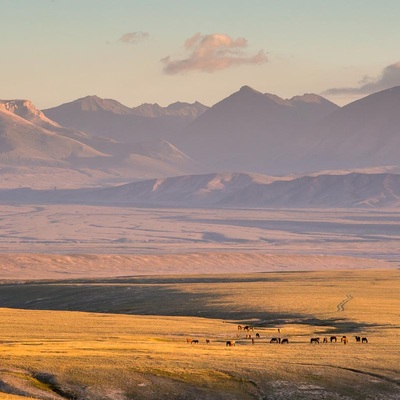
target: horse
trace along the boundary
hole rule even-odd
[[[280,339],[275,337],[273,337],[270,341],[270,343],[279,343],[280,341]]]
[[[345,337],[344,336],[341,340],[341,343],[342,341],[345,346],[348,342],[348,339]]]
[[[260,338],[260,334],[258,333],[256,333],[256,338]]]
[[[281,340],[281,344],[289,344],[289,340],[286,338],[285,338]]]
[[[255,339],[253,338],[251,340],[253,345],[255,343]]]
[[[341,341],[341,342],[345,342],[347,339],[347,337],[346,336],[342,336]]]
[[[194,344],[198,344],[199,342],[199,340],[192,340],[192,342],[190,343]]]
[[[356,341],[356,342],[360,342],[361,341],[361,337],[359,336],[354,336],[354,337]]]
[[[337,342],[337,337],[335,336],[331,336],[330,339],[331,344],[333,342],[337,343],[335,342]]]
[[[240,325],[238,325],[238,329],[239,331],[243,329],[244,328]]]
[[[209,344],[210,342],[210,340],[208,339],[206,339],[206,344]]]
[[[192,338],[186,338],[187,343],[191,344],[192,342]]]
[[[252,326],[247,325],[245,326],[244,326],[243,330],[246,331],[254,330],[254,328],[250,327]]]
[[[361,343],[368,343],[368,339],[365,337],[363,337],[361,341],[363,342]]]
[[[235,341],[234,340],[230,340],[226,342],[226,346],[232,347],[230,346],[235,346]]]
[[[328,339],[325,337],[324,336],[323,343],[328,343]]]
[[[312,343],[318,344],[320,343],[320,339],[319,337],[315,337],[310,339],[310,344],[314,344]]]

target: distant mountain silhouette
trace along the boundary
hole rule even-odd
[[[11,173],[9,168],[44,166],[69,169],[80,172],[86,182],[93,176],[93,184],[113,184],[153,178],[236,171],[243,173],[260,173],[270,175],[291,175],[291,179],[306,174],[318,175],[318,171],[329,171],[323,175],[337,174],[341,171],[371,173],[399,171],[400,164],[400,86],[369,95],[342,108],[315,94],[306,94],[288,99],[283,99],[275,95],[262,93],[244,85],[241,89],[209,108],[197,102],[191,104],[179,102],[163,107],[156,104],[143,104],[139,107],[129,108],[114,100],[90,96],[41,112],[28,100],[0,100],[0,166],[7,166],[7,173]]]
[[[131,109],[112,99],[102,99],[96,96],[89,96],[52,108],[43,111],[47,117],[66,127],[86,132],[96,136],[109,138],[128,143],[133,143],[157,139],[162,139],[170,141],[186,126],[205,111],[208,107],[196,102],[192,104],[176,102],[166,107],[162,107],[157,104],[145,104]]]
[[[339,208],[360,207],[375,208],[400,207],[400,174],[368,174],[356,173],[341,175],[304,176],[296,179],[281,179],[255,174],[227,173],[218,174],[192,175],[142,181],[114,187],[63,191],[57,190],[36,191],[29,189],[22,189],[6,191],[0,191],[0,201],[5,202],[10,201],[24,203],[65,203],[86,204],[129,205],[152,206],[238,208]]]
[[[400,86],[373,94],[344,106],[325,118],[315,129],[318,139],[315,145],[308,154],[310,167],[337,168],[358,168],[388,165],[399,165],[400,155]]]
[[[328,115],[336,111],[339,107],[318,95],[310,94],[294,97],[288,101],[274,95],[261,93],[245,85],[238,91],[210,108],[187,127],[182,135],[174,142],[193,158],[208,165],[215,170],[231,170],[252,171],[274,173],[286,173],[298,170],[298,159],[309,147],[315,139],[310,135],[311,127]]]

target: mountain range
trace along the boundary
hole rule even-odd
[[[102,99],[97,96],[89,96],[52,108],[43,111],[46,116],[66,127],[86,132],[92,135],[109,138],[127,143],[133,143],[159,139],[170,141],[186,126],[207,110],[207,107],[198,102],[192,104],[180,102],[173,103],[166,107],[162,107],[157,104],[143,104],[137,107],[130,108],[112,99]]]
[[[244,86],[239,90],[211,107],[196,102],[192,104],[177,102],[165,107],[152,103],[130,108],[114,100],[88,96],[41,112],[28,100],[0,100],[0,172],[3,179],[0,187],[9,188],[25,186],[44,189],[52,187],[69,188],[111,186],[140,180],[141,189],[129,201],[138,201],[142,199],[153,204],[154,196],[163,198],[160,204],[178,204],[184,199],[187,204],[237,206],[268,206],[275,204],[310,204],[309,200],[301,203],[302,196],[308,200],[307,190],[314,194],[317,204],[324,203],[321,196],[337,185],[355,185],[362,180],[375,188],[370,195],[359,198],[352,196],[342,204],[365,204],[396,205],[395,173],[400,171],[400,86],[372,94],[341,108],[315,93],[285,99]],[[225,189],[206,191],[201,185],[210,177]],[[292,202],[290,193],[296,193],[297,200]],[[193,185],[202,189],[200,198]],[[127,188],[121,187],[119,191],[125,192]],[[316,187],[325,188],[320,193]],[[390,201],[389,190],[394,196]],[[301,185],[305,192],[299,193]],[[333,191],[329,197],[335,198]],[[114,194],[118,198],[120,192]]]
[[[373,94],[340,108],[333,103],[316,94],[307,94],[284,100],[276,95],[259,92],[245,85],[241,89],[209,108],[198,103],[175,103],[165,107],[154,104],[145,104],[131,109],[113,100],[90,96],[44,111],[46,116],[63,126],[126,143],[135,143],[158,139],[167,140],[197,163],[197,172],[236,171],[270,174],[283,174],[316,171],[330,169],[343,169],[379,167],[397,165],[400,154],[399,136],[400,116],[400,86]]]
[[[31,183],[39,187],[46,187],[46,180],[50,186],[64,186],[61,181],[54,182],[53,177],[61,173],[69,175],[73,180],[80,181],[85,184],[107,184],[149,178],[155,176],[170,176],[194,172],[195,164],[192,160],[173,145],[165,140],[155,139],[142,143],[131,144],[117,141],[113,139],[92,135],[85,132],[64,127],[48,118],[29,101],[25,100],[0,100],[0,173],[11,175],[15,175],[18,179],[26,173],[26,168],[40,168],[41,173],[39,181]],[[82,176],[92,178],[82,180]],[[73,184],[67,183],[73,188]]]

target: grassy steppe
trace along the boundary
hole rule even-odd
[[[393,270],[278,273],[243,275],[146,277],[121,279],[38,282],[0,285],[0,306],[1,327],[0,332],[0,391],[38,399],[317,399],[400,399],[400,294],[400,270]],[[334,343],[310,345],[310,337],[334,335],[350,337],[349,345]],[[252,324],[261,337],[253,343],[236,329],[238,324]],[[289,338],[290,345],[269,344],[270,337],[279,336],[278,327],[282,337]],[[369,344],[355,343],[354,335],[368,336]],[[225,347],[225,341],[236,340],[236,347]],[[200,340],[198,344],[187,344],[186,337]]]

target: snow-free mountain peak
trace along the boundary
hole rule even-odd
[[[0,108],[8,111],[36,125],[46,128],[50,128],[60,127],[57,123],[51,120],[44,115],[43,112],[36,108],[33,103],[29,100],[15,99],[17,100],[0,100]]]

